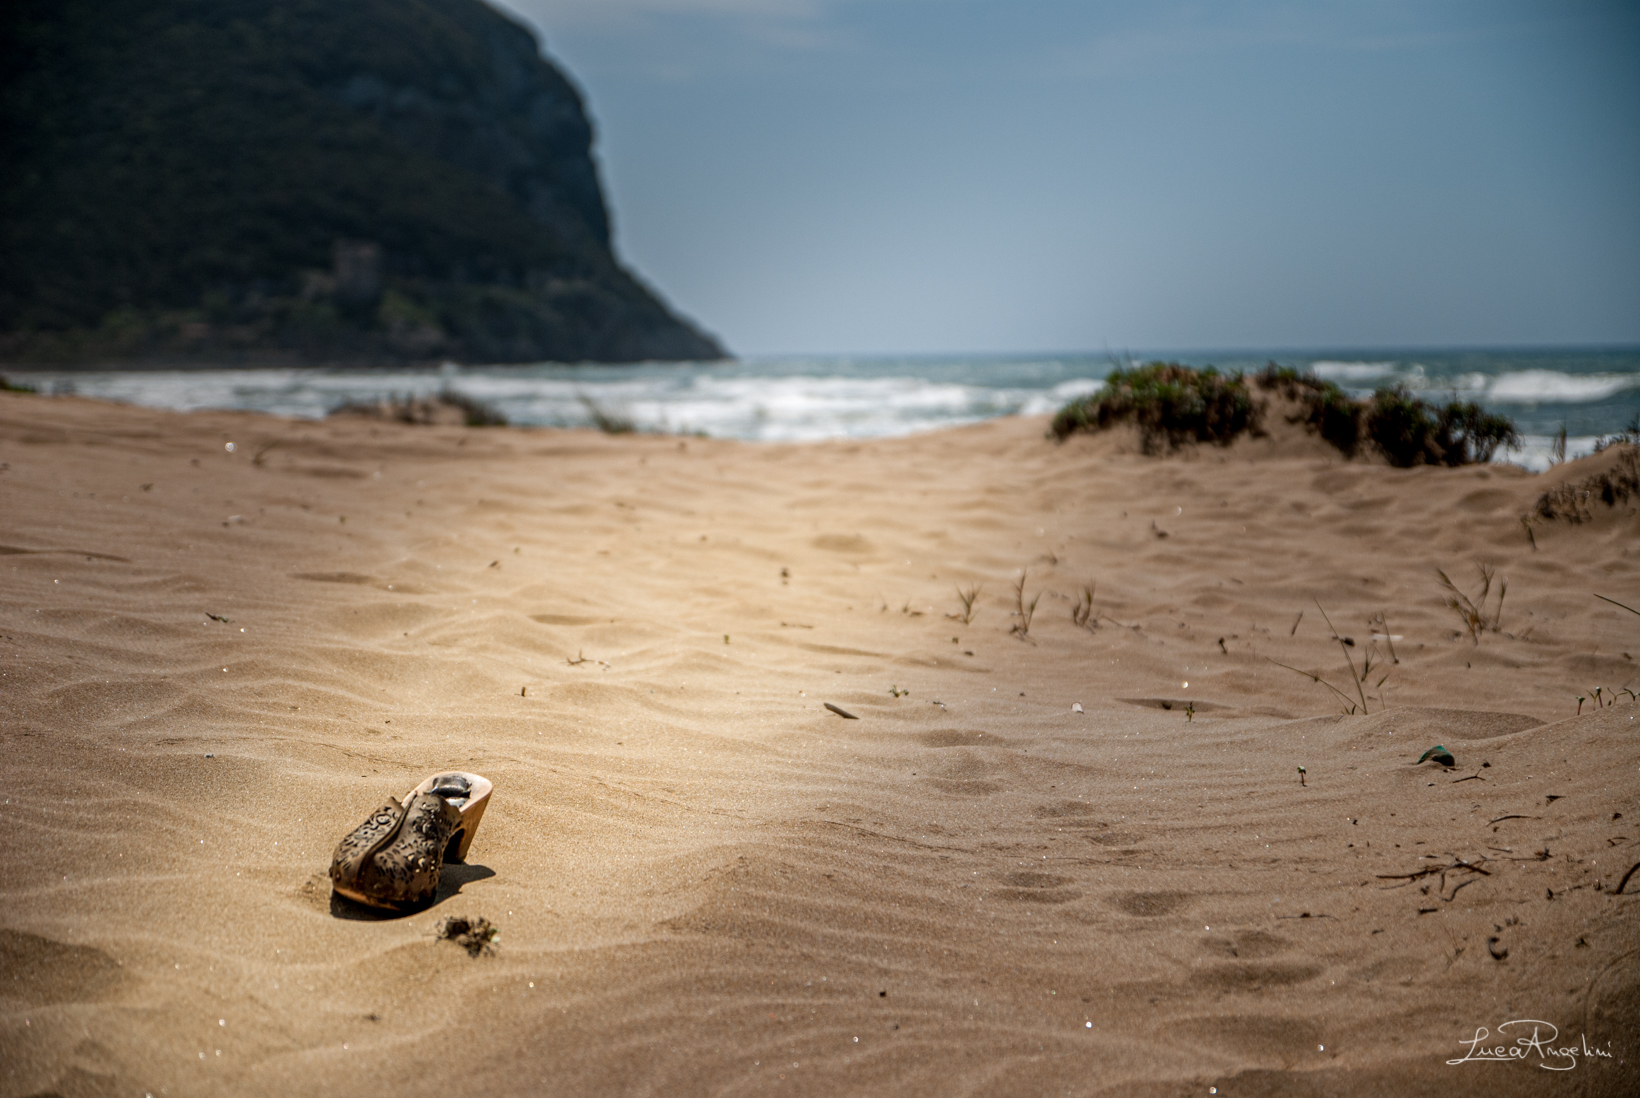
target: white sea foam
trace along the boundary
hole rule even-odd
[[[1316,375],[1362,391],[1380,383],[1396,383],[1416,392],[1438,397],[1442,392],[1501,404],[1584,403],[1606,399],[1630,389],[1640,388],[1640,375],[1619,373],[1577,374],[1545,369],[1530,369],[1492,373],[1469,371],[1453,373],[1432,373],[1422,363],[1317,361],[1310,367]]]
[[[1105,385],[1104,380],[1095,378],[1078,378],[1060,383],[1044,393],[1037,393],[1027,397],[1019,412],[1026,415],[1049,414],[1057,411],[1070,401],[1089,396],[1100,391]]]
[[[428,396],[448,385],[497,408],[515,425],[586,426],[592,421],[586,401],[633,421],[638,428],[765,441],[795,441],[842,437],[885,437],[963,424],[1007,414],[1046,414],[1104,385],[1098,377],[1063,378],[1064,368],[1036,370],[1020,362],[1001,383],[982,384],[970,370],[949,372],[966,378],[798,372],[807,363],[784,363],[774,373],[701,365],[569,368],[491,368],[373,371],[302,370],[298,369],[97,372],[30,375],[29,380],[47,390],[71,388],[81,395],[178,410],[235,408],[303,418],[320,418],[342,402],[396,395]],[[834,360],[813,365],[834,368],[854,364]]]
[[[1519,447],[1497,452],[1494,456],[1494,462],[1520,465],[1534,472],[1543,472],[1554,465],[1556,437],[1544,435],[1523,435]],[[1566,461],[1592,454],[1599,436],[1567,437],[1565,455]]]
[[[1640,387],[1640,378],[1632,374],[1569,374],[1550,370],[1532,369],[1502,374],[1490,380],[1486,393],[1488,399],[1501,403],[1578,403],[1607,399],[1627,389]]]
[[[1310,369],[1318,377],[1343,383],[1354,382],[1372,381],[1394,375],[1399,372],[1399,364],[1395,362],[1359,362],[1317,361],[1310,364]]]

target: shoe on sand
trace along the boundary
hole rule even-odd
[[[446,772],[428,778],[413,790],[411,796],[424,793],[433,793],[445,799],[459,811],[460,819],[450,845],[444,855],[445,861],[465,862],[467,853],[488,803],[494,785],[490,781],[476,774],[464,772]]]
[[[399,801],[387,801],[338,844],[329,873],[336,893],[365,905],[388,908],[411,908],[428,902],[436,893],[445,860],[463,862],[494,786],[476,774],[449,772],[431,776]]]

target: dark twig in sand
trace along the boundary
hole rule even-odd
[[[1640,863],[1636,863],[1625,874],[1621,880],[1615,891],[1619,895],[1623,894],[1625,888],[1630,879],[1640,870]]]
[[[845,719],[854,720],[860,719],[857,716],[829,702],[824,702],[824,708],[836,714]]]
[[[567,663],[571,666],[577,666],[586,662],[588,662],[581,650],[578,650],[578,654],[576,658],[571,659],[567,657]]]
[[[1517,819],[1539,819],[1540,817],[1516,814],[1510,814],[1501,816],[1490,820],[1488,824],[1495,824],[1504,820]]]
[[[1595,597],[1601,599],[1637,615],[1640,615],[1640,610],[1635,609],[1615,600],[1599,594],[1595,592]]]
[[[1296,635],[1296,630],[1302,619],[1304,612],[1301,610],[1298,614],[1290,630],[1290,636]]]
[[[1455,899],[1456,894],[1462,888],[1474,883],[1480,878],[1472,877],[1454,886],[1450,895],[1441,897],[1444,901],[1449,902]]]
[[[1447,873],[1466,872],[1483,876],[1491,876],[1490,871],[1485,869],[1478,863],[1472,863],[1460,858],[1454,858],[1452,863],[1440,866],[1432,866],[1409,874],[1393,875],[1375,875],[1380,879],[1404,882],[1408,884],[1425,877],[1439,876],[1437,892],[1443,900],[1450,902],[1451,898],[1456,895],[1458,888],[1453,889],[1451,895],[1445,895]],[[1385,888],[1403,887],[1400,885],[1392,885]],[[1479,862],[1486,862],[1486,858],[1482,856]]]

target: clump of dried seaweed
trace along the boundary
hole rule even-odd
[[[452,941],[464,948],[473,958],[491,952],[500,932],[498,927],[487,919],[479,916],[453,916],[443,920],[437,928],[436,935],[438,939]]]

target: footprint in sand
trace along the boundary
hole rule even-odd
[[[1278,935],[1255,929],[1241,929],[1229,935],[1206,937],[1201,942],[1204,951],[1214,956],[1234,958],[1236,963],[1213,964],[1198,970],[1192,975],[1192,981],[1199,986],[1224,991],[1242,991],[1290,985],[1305,982],[1320,975],[1323,967],[1312,964],[1280,962],[1248,963],[1275,956],[1290,950],[1294,943]]]
[[[1255,959],[1273,956],[1291,948],[1291,941],[1261,930],[1240,930],[1227,937],[1216,936],[1203,939],[1203,947],[1207,952],[1221,956],[1243,959]]]
[[[1271,987],[1288,986],[1309,981],[1321,975],[1324,969],[1317,965],[1281,963],[1248,964],[1232,963],[1216,965],[1198,971],[1192,977],[1192,982],[1200,987],[1222,991],[1256,991]]]
[[[1087,839],[1097,845],[1115,847],[1130,847],[1142,841],[1143,836],[1133,832],[1113,828],[1110,823],[1093,818],[1096,810],[1093,806],[1081,801],[1065,800],[1058,803],[1039,805],[1033,813],[1038,819],[1052,820],[1059,829],[1071,828],[1088,829]]]
[[[1062,826],[1085,827],[1105,826],[1090,818],[1097,812],[1094,806],[1085,802],[1074,800],[1064,800],[1056,803],[1040,805],[1032,812],[1037,818],[1055,820]]]
[[[930,784],[945,793],[961,796],[987,796],[998,792],[1004,787],[1001,783],[992,779],[998,774],[998,768],[988,760],[977,755],[964,752],[938,767],[935,775],[929,778]]]
[[[1119,894],[1111,898],[1111,903],[1126,914],[1143,917],[1160,917],[1182,910],[1195,898],[1190,893],[1167,891],[1133,892]]]
[[[103,951],[93,947],[72,945],[22,931],[0,928],[0,996],[17,999],[31,1005],[92,1001],[106,997],[120,988],[129,978],[119,962]]]

